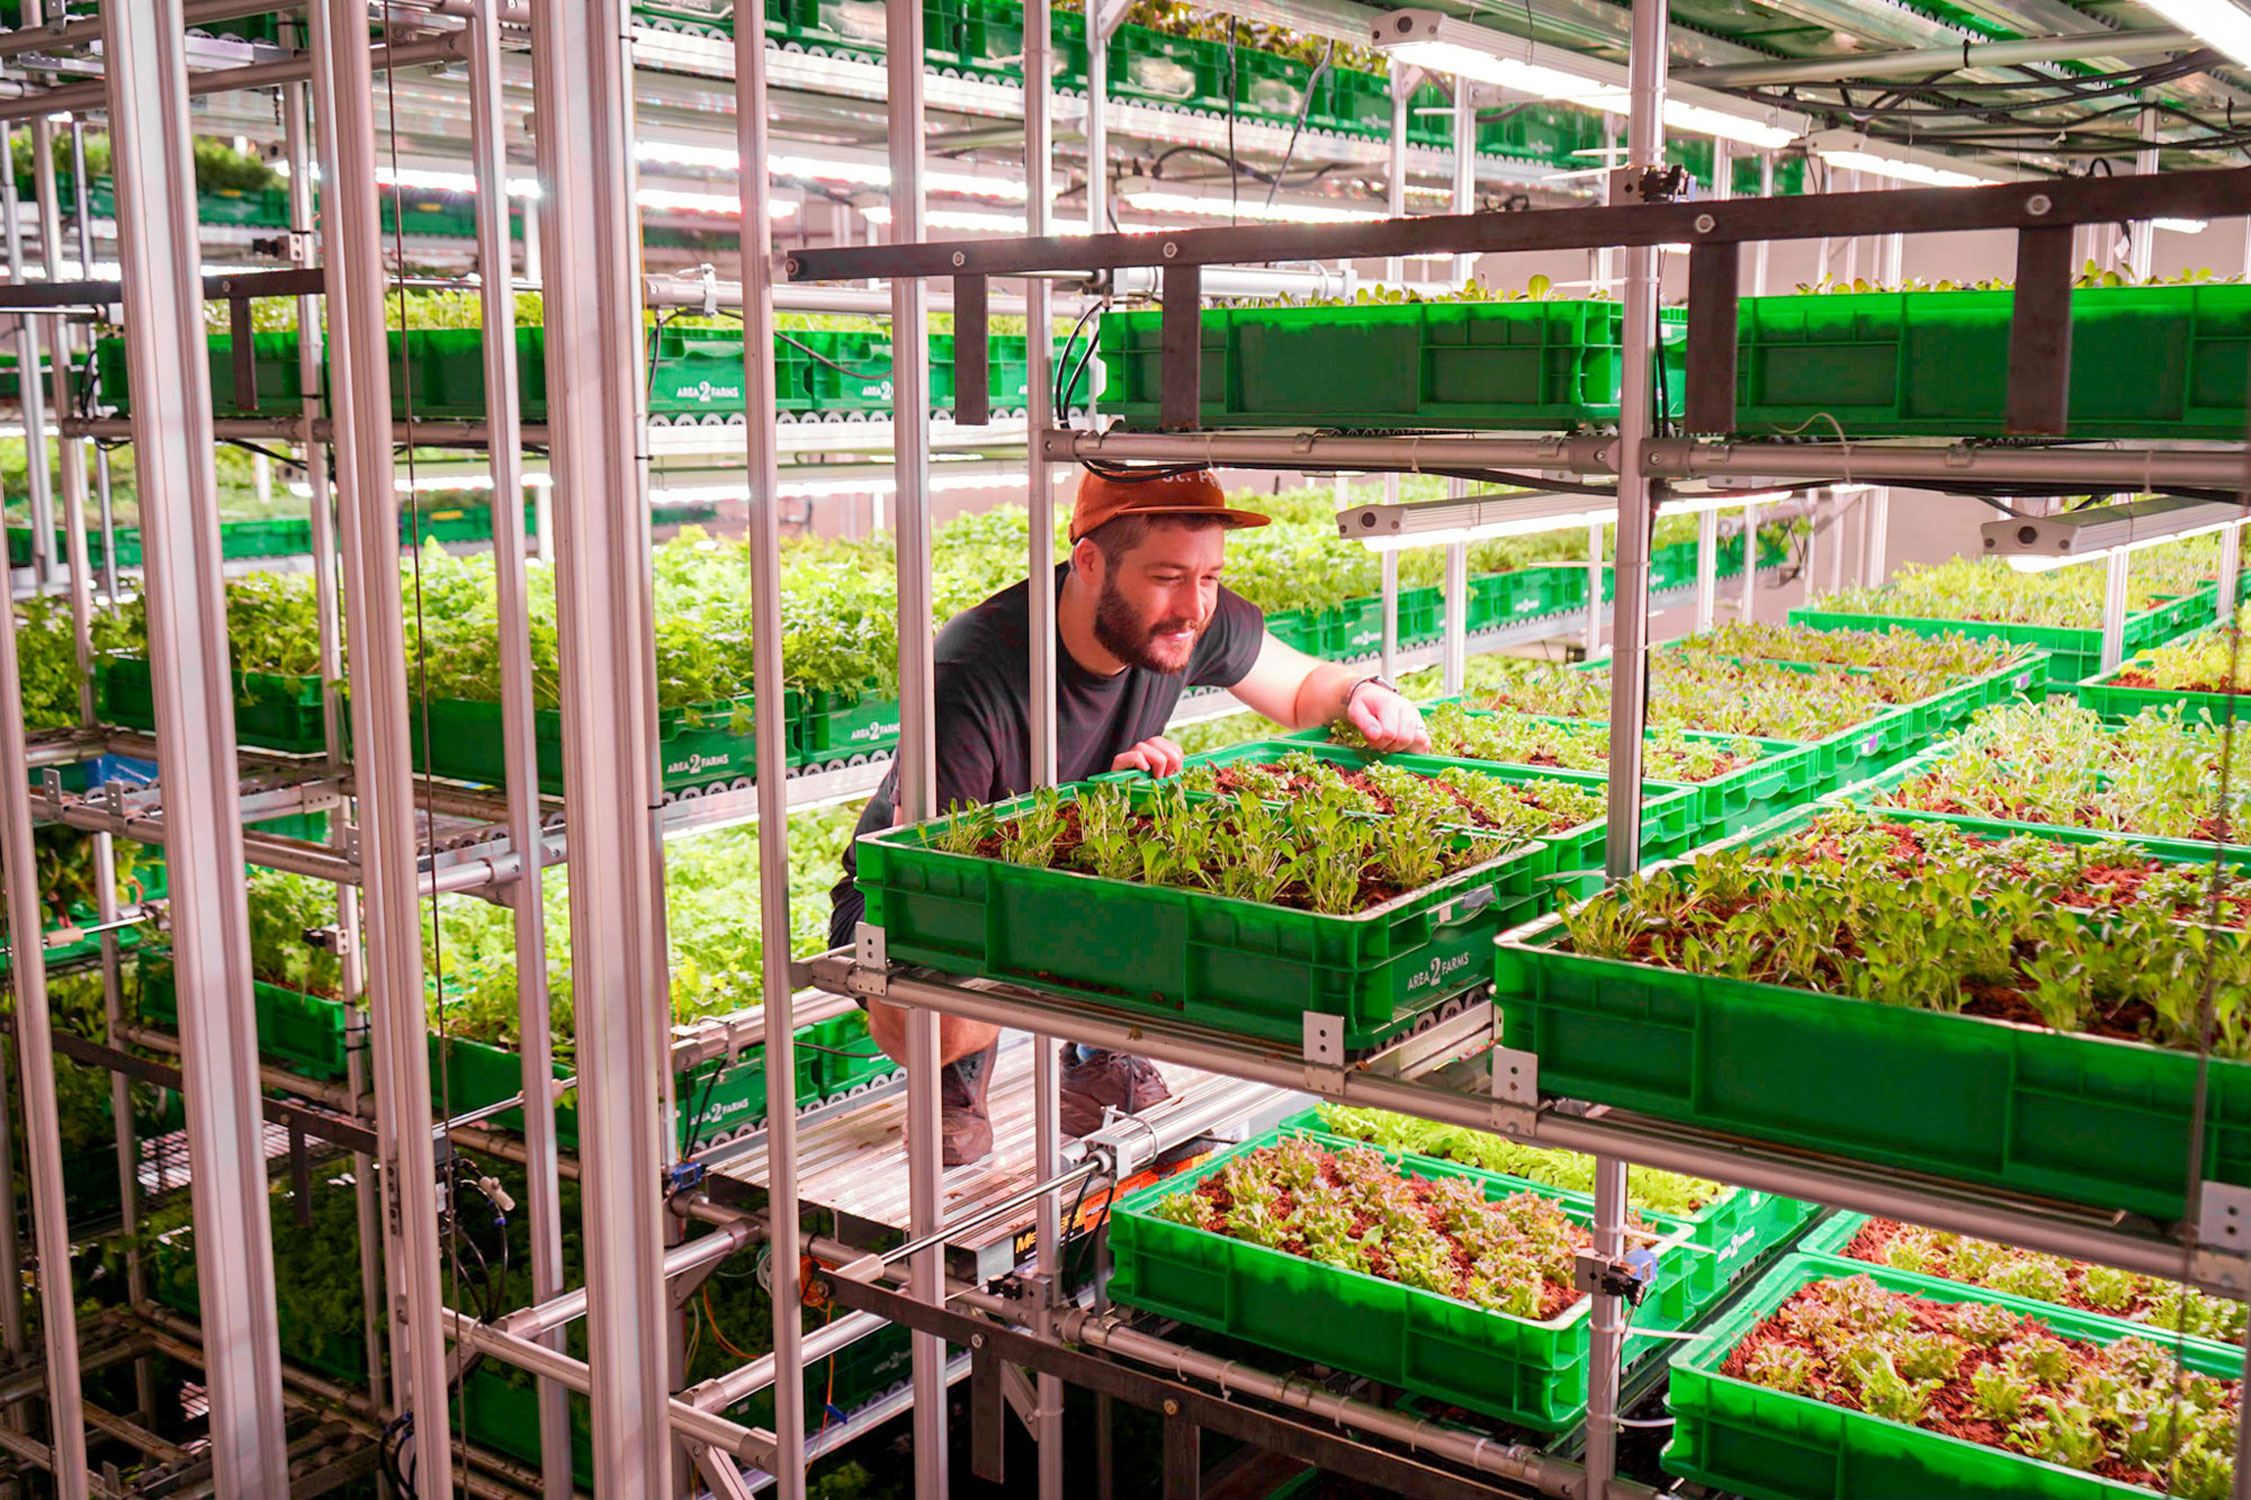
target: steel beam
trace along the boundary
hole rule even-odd
[[[2146,217],[2234,218],[2251,211],[2251,167],[2149,176],[2102,177],[1982,186],[1840,193],[1785,198],[1555,209],[1534,213],[1424,216],[1341,225],[1262,225],[1084,237],[917,243],[905,238],[886,246],[792,251],[786,266],[793,282],[1096,270],[1153,265],[1261,264],[1275,261],[1357,259],[1438,252],[1483,253],[1842,237],[1873,232],[1930,233],[1986,229],[2026,230]]]
[[[100,19],[45,22],[35,21],[27,11],[22,26],[0,35],[0,60],[28,53],[48,54],[96,45],[102,40],[103,28]],[[273,11],[290,12],[304,8],[305,0],[189,0],[180,7],[185,26],[192,27]]]
[[[25,317],[17,319],[16,340],[20,398],[27,455],[35,455],[38,461],[28,463],[25,477],[30,530],[32,580],[42,590],[52,582],[57,567],[53,553],[54,521],[50,477],[45,461],[45,394],[36,376],[42,360],[42,332],[38,320]],[[0,217],[4,217],[5,258],[9,284],[24,285],[20,207],[12,168],[0,185]],[[13,131],[0,119],[0,149],[12,159]]]
[[[0,310],[107,308],[121,301],[122,283],[108,280],[68,280],[51,275],[47,281],[0,285]],[[283,271],[221,273],[200,278],[201,294],[205,300],[234,301],[256,298],[317,294],[325,289],[325,272],[315,266]]]
[[[544,284],[558,543],[556,550],[568,838],[575,857],[570,899],[588,1273],[592,1420],[596,1468],[617,1500],[658,1500],[672,1491],[671,1451],[664,1416],[669,1391],[659,1174],[663,1158],[654,1108],[669,1080],[668,1059],[657,1052],[651,1018],[669,1016],[669,996],[657,983],[663,928],[661,863],[650,812],[657,804],[655,680],[650,542],[640,455],[646,429],[638,226],[634,200],[632,72],[626,52],[631,20],[623,0],[595,0],[587,5],[542,7],[533,18],[535,93],[543,102],[537,134],[548,272]]]
[[[254,1023],[247,1004],[251,977],[230,664],[194,204],[189,97],[179,0],[149,0],[149,4],[105,7],[104,50],[133,414],[157,739],[172,816],[166,855],[172,881],[172,944],[178,989],[199,1288],[207,1329],[210,1450],[220,1488],[230,1494],[282,1494],[288,1480]],[[73,1324],[68,1308],[49,1319],[49,1339]],[[44,1006],[18,1012],[44,1038]],[[26,785],[20,765],[4,773],[13,787]],[[77,1422],[55,1424],[75,1441]],[[13,746],[18,725],[0,728]],[[53,1217],[61,1229],[59,1181]]]

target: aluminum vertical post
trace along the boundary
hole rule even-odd
[[[51,370],[49,384],[58,424],[56,437],[63,504],[64,560],[67,565],[75,654],[80,670],[80,724],[85,727],[94,724],[94,680],[91,638],[91,565],[86,529],[87,467],[83,440],[63,435],[58,422],[72,412],[72,356],[75,339],[70,323],[59,313],[47,320]],[[48,118],[36,117],[31,127],[40,248],[46,279],[52,282],[68,279],[63,258],[61,215],[54,165],[54,125]],[[40,0],[25,0],[21,18],[27,27],[41,24]],[[27,411],[26,450],[44,455],[44,441],[34,442]],[[22,374],[18,390],[35,383],[33,374]],[[90,261],[80,274],[91,277]]]
[[[1646,703],[1649,558],[1653,509],[1643,447],[1651,435],[1660,251],[1653,245],[1626,249],[1617,479],[1615,583],[1612,620],[1607,871],[1614,878],[1632,874],[1639,866],[1643,744]],[[1663,111],[1669,55],[1669,22],[1667,0],[1633,0],[1629,55],[1628,170],[1637,172],[1662,165],[1664,150]],[[1597,1295],[1593,1300],[1584,1500],[1604,1500],[1615,1472],[1623,1319],[1620,1298]],[[1625,1168],[1617,1160],[1598,1156],[1596,1205],[1592,1225],[1596,1250],[1617,1253],[1625,1211]],[[1600,601],[1597,570],[1592,597]]]
[[[121,288],[131,385],[158,755],[164,768],[172,933],[201,1301],[211,1456],[218,1491],[230,1495],[285,1494],[288,1478],[256,1045],[230,667],[190,141],[189,88],[180,0],[102,8]],[[46,1097],[28,1112],[53,1118],[44,1007],[19,1013],[27,1069],[47,1075]],[[78,1423],[57,1411],[58,1441],[69,1445],[73,1492],[84,1494]],[[61,1183],[46,1197],[35,1169],[34,1202],[60,1235]],[[68,1302],[49,1308],[48,1339],[74,1337],[75,1315]],[[20,761],[0,770],[12,789],[26,786]],[[18,958],[18,983],[38,963],[29,944]],[[21,723],[0,727],[14,760]],[[77,1404],[74,1368],[63,1401]]]
[[[1468,77],[1456,77],[1454,92],[1454,118],[1455,150],[1453,162],[1452,207],[1456,214],[1466,215],[1475,211],[1476,201],[1475,178],[1477,123],[1473,96],[1474,84]],[[1453,263],[1451,281],[1458,290],[1469,281],[1473,257],[1458,253]],[[1403,148],[1404,133],[1398,138]]]
[[[1109,233],[1110,185],[1107,173],[1107,127],[1109,34],[1098,21],[1099,6],[1086,13],[1085,41],[1087,61],[1084,132],[1087,166],[1087,214],[1090,234]],[[894,216],[900,211],[896,175],[893,179]],[[893,117],[896,121],[898,100],[894,92]],[[894,137],[894,154],[898,147]]]
[[[1400,556],[1397,550],[1387,548],[1379,555],[1381,634],[1379,652],[1379,670],[1387,678],[1396,676],[1396,660],[1399,648],[1398,609]],[[1396,503],[1397,475],[1387,475],[1387,503]]]
[[[55,579],[54,518],[49,472],[45,459],[45,394],[38,379],[42,344],[39,318],[18,313],[16,338],[18,358],[20,404],[28,460],[26,478],[31,536],[32,575],[35,588],[43,590]],[[12,167],[0,176],[0,214],[5,216],[4,236],[5,260],[9,282],[20,284],[26,278],[21,246],[20,206]],[[12,163],[13,128],[0,120],[0,155]]]
[[[82,122],[74,120],[70,128],[73,171],[74,213],[81,274],[92,277],[94,261],[94,240],[85,148],[85,128]],[[118,567],[110,469],[107,450],[94,446],[96,510],[104,544],[100,572],[103,596],[114,601],[118,596]]]
[[[333,771],[346,764],[341,702],[333,685],[343,678],[337,539],[328,445],[309,441],[302,448],[308,483],[309,544],[314,566],[318,644],[327,763]],[[380,1350],[391,1321],[387,1268],[396,1262],[387,1217],[381,1209],[375,1157],[355,1152],[353,1168],[366,1347]],[[299,266],[315,265],[317,236],[312,147],[307,122],[308,85],[300,81],[283,86],[284,147],[291,169],[289,186],[292,257]],[[339,977],[348,1035],[361,1036],[367,1031],[356,886],[338,887]],[[307,393],[302,410],[308,421],[322,416],[321,388],[327,361],[320,336],[299,339],[300,383]],[[350,1097],[358,1101],[366,1092],[364,1047],[347,1048],[345,1080]],[[389,1383],[381,1359],[369,1361],[369,1394],[379,1410],[387,1403]],[[320,329],[322,299],[308,293],[297,298],[300,330]],[[331,844],[341,852],[349,847],[350,833],[341,814],[331,819]],[[315,14],[311,19],[316,37],[325,38],[325,23]],[[378,1119],[379,1136],[390,1124]],[[316,60],[325,48],[315,40]],[[333,160],[333,141],[323,155]]]
[[[1034,786],[1054,785],[1059,771],[1055,719],[1056,652],[1053,470],[1034,441],[1028,445],[1030,765]],[[1023,8],[1027,230],[1035,238],[1052,233],[1052,0],[1025,0]],[[1028,430],[1036,434],[1053,427],[1050,282],[1037,276],[1026,280]],[[1035,1177],[1045,1182],[1062,1173],[1057,1037],[1036,1036],[1033,1078]],[[1034,1378],[1039,1500],[1064,1500],[1064,1389],[1058,1377],[1043,1373]],[[1040,1199],[1036,1213],[1036,1268],[1049,1288],[1060,1289],[1063,1226],[1059,1198],[1050,1193]]]
[[[1881,586],[1888,576],[1888,509],[1891,487],[1878,485],[1866,491],[1863,501],[1863,533],[1862,582],[1865,587],[1873,588]]]
[[[2152,175],[2160,170],[2161,152],[2157,142],[2157,131],[2161,116],[2154,102],[2145,102],[2137,117],[2137,132],[2144,144],[2136,153],[2135,170],[2138,175]],[[2127,265],[2130,279],[2138,283],[2147,280],[2152,270],[2154,243],[2154,224],[2146,219],[2129,224],[2129,243]],[[2153,100],[2153,95],[2145,91],[2142,97],[2147,101]]]
[[[2106,560],[2105,588],[2101,634],[2101,668],[2104,674],[2114,671],[2122,662],[2125,621],[2128,607],[2130,564],[2129,554],[2122,550],[2112,553]]]
[[[1391,131],[1388,139],[1387,212],[1392,218],[1406,216],[1406,164],[1410,114],[1409,101],[1422,76],[1420,68],[1392,58],[1388,64],[1392,109]],[[1387,282],[1397,285],[1404,280],[1404,259],[1395,256],[1385,259],[1384,275]],[[1396,494],[1388,498],[1396,504]]]
[[[1711,630],[1715,622],[1717,599],[1719,534],[1717,510],[1707,508],[1698,514],[1698,543],[1695,609],[1695,631],[1700,634]],[[1746,566],[1751,556],[1746,552]]]
[[[893,281],[895,520],[901,731],[896,765],[899,813],[909,824],[932,816],[935,776],[930,569],[928,343],[925,283],[906,276]],[[921,0],[886,0],[892,238],[899,244],[925,239],[923,21]],[[909,1094],[906,1140],[910,1181],[910,1228],[916,1238],[936,1232],[942,1223],[938,1016],[933,1011],[910,1011],[907,1027]],[[916,1500],[944,1500],[948,1488],[945,1347],[940,1337],[917,1333],[912,1339]],[[1098,18],[1089,11],[1089,213],[1108,212],[1100,127],[1101,28]],[[909,1290],[919,1298],[936,1303],[943,1295],[943,1250],[937,1246],[912,1258]]]
[[[126,1285],[130,1304],[142,1304],[149,1296],[146,1268],[140,1249],[140,1193],[137,1134],[133,1118],[130,1080],[122,1073],[111,1073],[111,1102],[118,1162],[120,1227],[125,1246]],[[111,1046],[120,1046],[125,1020],[122,1002],[121,963],[115,927],[119,915],[113,838],[105,832],[95,834],[93,846],[98,916],[105,929],[101,941],[104,988],[104,1036]],[[145,1426],[150,1422],[156,1409],[153,1365],[146,1356],[135,1359],[135,1411]]]
[[[1597,658],[1603,652],[1603,587],[1605,580],[1605,523],[1595,520],[1588,526],[1587,601],[1582,631],[1582,654],[1589,659]]]
[[[590,1300],[587,1324],[595,1468],[609,1497],[657,1500],[672,1490],[672,1448],[667,1420],[668,1319],[659,1172],[663,1157],[655,1108],[670,1072],[651,1020],[669,1014],[668,995],[652,988],[663,929],[660,852],[650,812],[658,804],[651,547],[642,454],[646,438],[639,230],[634,198],[633,109],[625,0],[539,7],[532,26],[543,234],[554,264],[544,283],[553,485],[559,512],[557,560],[564,766],[572,863],[570,918],[580,1082],[581,1153]]]
[[[355,0],[323,0],[314,27],[314,84],[335,171],[323,174],[332,417],[341,509],[348,534],[346,586],[354,711],[351,715],[367,929],[368,984],[378,1112],[392,1122],[383,1140],[382,1184],[397,1249],[393,1298],[403,1298],[405,1348],[393,1350],[398,1404],[417,1413],[413,1436],[419,1489],[446,1495],[453,1484],[446,1416],[447,1363],[440,1319],[444,1293],[438,1246],[435,1154],[428,1122],[431,1097],[422,946],[403,611],[398,564],[398,506],[392,450],[392,408],[376,166],[374,95],[364,7]]]
[[[540,795],[533,698],[518,371],[514,333],[516,305],[502,86],[499,5],[493,0],[479,0],[468,22],[471,148],[478,189],[475,205],[494,540],[493,544],[500,658],[503,774],[510,842],[525,858],[511,888],[525,1146],[526,1209],[534,1297],[544,1302],[564,1291],[550,1004],[547,978]],[[569,1500],[573,1485],[566,1391],[559,1382],[543,1378],[537,1382],[542,1482],[545,1500]],[[539,1340],[560,1352],[565,1343],[558,1330]]]
[[[1469,595],[1467,543],[1455,542],[1445,548],[1444,597],[1445,614],[1441,651],[1444,692],[1450,696],[1463,691],[1466,668],[1466,628]]]
[[[1743,523],[1745,539],[1744,564],[1740,583],[1741,593],[1738,619],[1748,622],[1755,618],[1758,581],[1758,541],[1757,500],[1747,500],[1744,506]]]
[[[1832,488],[1827,494],[1830,516],[1827,539],[1828,543],[1824,556],[1827,574],[1826,592],[1832,594],[1840,591],[1844,586],[1845,528],[1845,515],[1853,504]]]
[[[2220,531],[2219,560],[2217,572],[2217,598],[2222,602],[2219,606],[2222,624],[2226,624],[2235,617],[2236,609],[2230,602],[2236,598],[2240,568],[2240,550],[2243,528],[2241,524],[2233,524]]]
[[[1747,291],[1751,296],[1763,296],[1767,294],[1770,258],[1770,241],[1760,239],[1751,244],[1751,272]],[[1759,158],[1759,194],[1762,198],[1774,196],[1774,156],[1772,151],[1761,151]]]
[[[768,1272],[773,1322],[775,1463],[771,1466],[780,1500],[804,1500],[806,1478],[803,1322],[797,1176],[795,1037],[790,966],[789,864],[781,597],[777,403],[774,339],[771,180],[767,171],[746,169],[738,177],[741,199],[747,512],[753,578],[754,722],[757,767],[758,847],[766,1067],[769,1194]],[[763,164],[768,158],[767,50],[762,26],[736,29],[736,124],[740,161]]]

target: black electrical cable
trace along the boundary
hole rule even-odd
[[[1090,304],[1081,314],[1066,339],[1061,357],[1056,362],[1054,372],[1054,414],[1057,421],[1067,423],[1070,409],[1069,397],[1075,393],[1078,371],[1072,371],[1066,379],[1066,368],[1070,363],[1072,350],[1089,322],[1108,305],[1108,298]],[[1083,371],[1085,358],[1090,358],[1093,345],[1090,340],[1088,356],[1082,357],[1079,371]]]
[[[701,1131],[708,1112],[717,1079],[725,1069],[724,1059],[715,1060],[706,1077],[702,1094],[690,1123],[681,1155],[683,1160],[692,1159],[700,1147]]]
[[[1311,185],[1330,173],[1339,169],[1340,164],[1325,164],[1294,181],[1286,180],[1286,173],[1270,173],[1249,162],[1237,160],[1225,152],[1201,145],[1183,144],[1170,147],[1149,160],[1151,178],[1163,178],[1163,165],[1175,156],[1190,155],[1206,157],[1257,181],[1289,187],[1301,187]]]
[[[1091,1243],[1092,1233],[1082,1236],[1077,1245],[1071,1242],[1072,1229],[1079,1219],[1095,1174],[1091,1172],[1081,1179],[1078,1191],[1070,1212],[1058,1222],[1058,1233],[1063,1242],[1059,1249],[1065,1252],[1062,1265],[1063,1285],[1061,1289],[1066,1295],[1075,1282],[1075,1269],[1081,1247]]]
[[[1330,38],[1320,63],[1316,66],[1305,85],[1299,111],[1291,131],[1282,160],[1267,195],[1266,204],[1271,207],[1293,157],[1295,147],[1307,122],[1314,99],[1314,89],[1328,69],[1335,50],[1335,42]]]

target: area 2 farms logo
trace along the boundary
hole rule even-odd
[[[677,387],[675,393],[678,398],[706,405],[735,402],[740,402],[744,396],[742,387],[738,385],[720,385],[706,379],[695,384]]]
[[[708,771],[717,772],[727,772],[733,768],[734,760],[732,755],[708,756],[699,752],[692,752],[680,761],[668,763],[665,769],[667,775],[697,775]]]
[[[1429,964],[1411,976],[1407,986],[1408,993],[1435,988],[1454,975],[1466,969],[1471,965],[1474,955],[1468,951],[1448,957],[1434,957]]]

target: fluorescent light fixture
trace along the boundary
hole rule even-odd
[[[2193,33],[2240,64],[2251,65],[2251,16],[2230,0],[2143,0],[2148,6],[2178,27]]]
[[[1255,194],[1236,201],[1210,195],[1154,189],[1126,191],[1121,200],[1140,211],[1213,217],[1232,216],[1263,221],[1307,224],[1375,222],[1391,217],[1385,212],[1279,200],[1269,203]]]
[[[1339,535],[1379,552],[1447,545],[1488,538],[1545,533],[1615,522],[1616,503],[1601,496],[1526,493],[1463,498],[1434,502],[1356,506],[1338,513]],[[1779,498],[1790,493],[1787,489],[1720,490],[1673,496],[1659,506],[1658,515],[1665,516],[1729,510],[1757,500]]]
[[[710,193],[666,188],[642,187],[636,190],[636,202],[641,208],[650,209],[737,216],[741,210],[741,200],[737,193]],[[774,218],[790,217],[798,211],[798,205],[794,200],[769,199],[769,213]]]
[[[1630,108],[1630,93],[1618,80],[1617,66],[1578,57],[1552,45],[1537,48],[1524,40],[1433,11],[1408,9],[1387,12],[1374,23],[1370,39],[1397,60],[1437,73],[1469,79],[1614,114],[1626,114]],[[1781,124],[1682,98],[1667,98],[1663,111],[1664,123],[1678,130],[1723,138],[1762,149],[1777,149],[1792,143],[1797,132]],[[1555,66],[1564,59],[1579,66]]]
[[[2225,529],[2245,522],[2246,510],[2240,503],[2156,496],[2116,505],[2091,507],[2047,517],[2006,518],[1981,524],[1984,554],[2005,557],[2018,571],[2039,572]]]
[[[1983,185],[1994,179],[1938,165],[1934,161],[1877,149],[1861,133],[1845,130],[1823,130],[1808,136],[1807,147],[1833,167],[1929,186],[1949,187]]]
[[[932,208],[924,212],[924,228],[1023,235],[1029,232],[1027,220],[1021,215],[981,210]],[[1050,235],[1079,238],[1091,232],[1083,221],[1065,221],[1051,224]],[[861,206],[859,212],[871,223],[888,226],[893,222],[892,209],[886,205]]]
[[[378,165],[375,174],[377,183],[381,185],[467,195],[477,192],[477,182],[474,174],[431,169],[407,168],[393,169],[387,165]],[[535,199],[540,196],[539,184],[533,178],[509,178],[506,189],[512,198]]]
[[[2207,228],[2207,221],[2196,219],[2161,217],[2150,221],[2152,228],[2188,234],[2200,234]]]

